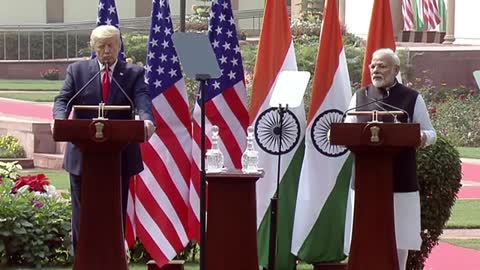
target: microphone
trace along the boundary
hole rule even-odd
[[[377,103],[377,100],[373,99],[373,101],[368,102],[364,104],[359,105],[352,108],[348,109],[343,113],[342,118],[344,120],[348,112],[367,106],[374,103]]]
[[[96,73],[81,87],[79,91],[72,96],[68,101],[66,105],[67,113],[67,119],[70,112],[71,108],[69,108],[69,106],[74,99],[91,83],[101,72],[105,70],[106,65],[103,66],[105,67],[101,69]]]
[[[130,119],[135,119],[135,108],[134,103],[131,99],[127,94],[124,89],[118,82],[115,78],[116,77],[112,76],[112,80],[117,86],[130,103],[131,109],[132,118]]]
[[[367,98],[372,100],[376,101],[375,105],[376,105],[384,110],[388,112],[386,109],[378,104],[379,103],[383,105],[402,112],[407,116],[407,123],[411,123],[409,113],[405,110],[401,108],[395,106],[384,102],[385,98],[389,97],[390,94],[388,89],[385,91],[387,92],[387,96],[377,100],[368,96],[368,92],[366,95]],[[394,119],[396,119],[395,115],[394,117],[393,115]]]
[[[378,107],[387,112],[389,111],[380,105],[382,105],[387,106],[396,110],[403,112],[407,117],[407,122],[410,122],[410,118],[409,113],[405,110],[385,102],[383,100],[389,96],[389,91],[388,88],[386,91],[387,93],[386,97],[381,98],[383,99],[378,99],[372,98],[368,96],[368,92],[367,90],[365,95],[368,99],[372,100],[371,101],[354,107],[347,110],[343,113],[342,118],[344,120],[346,116],[349,111],[351,111],[367,106],[371,104],[375,104]],[[392,114],[393,117],[396,118],[395,115]]]

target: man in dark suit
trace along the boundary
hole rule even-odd
[[[118,59],[121,46],[120,32],[115,26],[103,25],[96,28],[91,32],[90,45],[96,55],[96,59],[76,62],[68,66],[64,84],[54,102],[53,113],[54,119],[67,119],[73,105],[97,105],[103,101],[106,105],[132,105],[141,120],[145,121],[147,140],[153,134],[155,130],[151,99],[144,81],[144,72],[142,67],[126,63]],[[69,142],[66,148],[64,160],[64,169],[70,173],[72,208],[72,223],[73,245],[74,249],[78,240],[80,218],[82,171],[82,155],[78,147]],[[126,212],[129,181],[131,176],[137,174],[143,170],[143,164],[139,144],[133,143],[128,145],[122,153],[122,205],[124,224]],[[111,111],[106,114],[107,119],[131,119],[134,114],[130,111]],[[98,117],[97,111],[75,111],[72,119],[90,119]]]

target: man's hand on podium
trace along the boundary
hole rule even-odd
[[[155,132],[156,130],[156,128],[153,122],[149,120],[144,120],[145,131],[146,137],[146,141],[148,141]]]
[[[424,148],[426,145],[427,137],[425,133],[426,132],[421,131],[421,133],[420,144],[418,148]]]

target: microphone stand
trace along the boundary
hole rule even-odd
[[[278,203],[280,198],[279,194],[281,171],[282,133],[283,131],[283,120],[285,112],[288,110],[288,104],[284,107],[282,107],[282,104],[279,104],[277,111],[280,117],[279,126],[279,138],[278,151],[277,174],[276,191],[271,199],[271,203],[270,205],[271,209],[270,216],[270,222],[269,245],[268,270],[275,270],[277,251],[277,245],[278,239],[277,235],[278,227]]]
[[[205,109],[206,87],[206,81],[212,77],[208,74],[196,74],[196,80],[200,82],[200,97],[201,119],[201,150],[200,173],[200,270],[205,270],[206,246],[206,182],[205,159],[206,148],[205,117]]]

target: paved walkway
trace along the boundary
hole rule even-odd
[[[445,229],[442,234],[440,238],[443,239],[480,239],[480,229]]]

